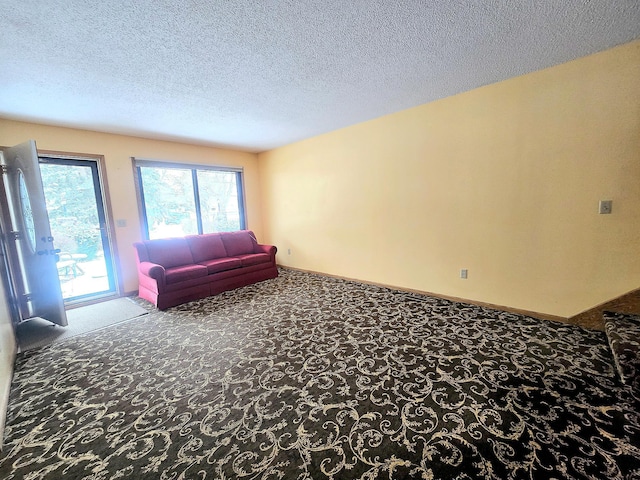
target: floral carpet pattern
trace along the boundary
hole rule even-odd
[[[16,363],[0,467],[0,478],[7,479],[396,479],[640,479],[640,400],[631,388],[619,381],[605,333],[444,300],[290,270],[281,270],[279,278],[164,311],[155,310],[130,322],[21,354]]]

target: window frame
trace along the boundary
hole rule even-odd
[[[140,167],[147,167],[173,169],[190,170],[193,190],[193,196],[198,234],[203,234],[203,226],[201,214],[201,206],[197,175],[197,171],[215,171],[236,174],[236,182],[240,227],[241,231],[247,229],[247,223],[245,193],[244,168],[240,167],[187,163],[172,161],[165,161],[132,157],[132,163],[140,223],[142,239],[149,240],[149,230],[141,171]]]

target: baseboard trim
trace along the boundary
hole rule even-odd
[[[429,296],[436,298],[483,307],[515,314],[527,316],[543,320],[554,321],[566,323],[570,323],[566,317],[559,316],[499,305],[462,298],[402,287],[359,279],[310,270],[287,266],[282,265],[278,265],[279,268],[326,276],[333,278],[350,281],[397,290],[405,292]]]

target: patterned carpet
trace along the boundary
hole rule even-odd
[[[0,467],[0,479],[351,479],[625,479],[640,478],[640,398],[617,378],[605,333],[447,301],[283,269],[279,278],[162,312],[156,311],[129,322],[21,354],[17,360]]]

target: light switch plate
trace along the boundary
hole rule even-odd
[[[612,201],[610,200],[601,200],[599,203],[599,213],[602,214],[611,214],[612,212]]]

